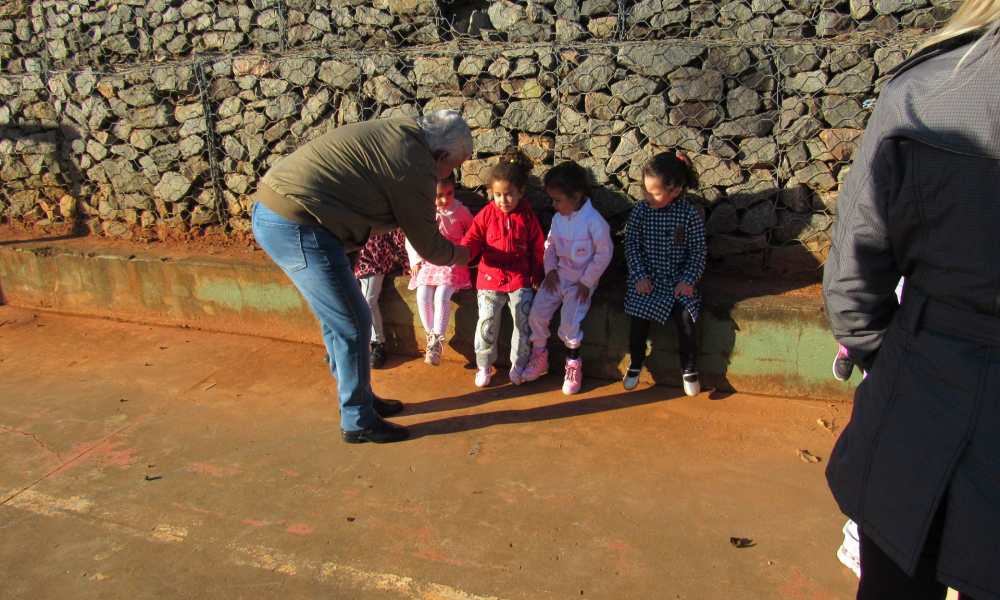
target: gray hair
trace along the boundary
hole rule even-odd
[[[445,152],[456,158],[461,157],[467,159],[472,156],[473,140],[469,126],[457,111],[446,109],[441,109],[422,117],[417,117],[416,120],[426,138],[432,153]]]

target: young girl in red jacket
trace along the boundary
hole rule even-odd
[[[477,362],[476,385],[483,388],[490,383],[492,366],[497,358],[497,338],[503,306],[508,304],[515,323],[511,343],[511,359],[510,381],[516,385],[521,383],[521,374],[531,354],[529,315],[535,293],[544,276],[543,269],[544,237],[539,223],[530,204],[523,198],[532,166],[530,159],[516,148],[511,148],[492,170],[488,179],[492,201],[478,213],[462,241],[473,258],[481,253],[477,279],[479,319],[474,341]]]

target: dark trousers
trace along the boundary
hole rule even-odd
[[[943,502],[932,523],[914,576],[910,577],[870,538],[863,533],[860,534],[861,566],[861,577],[856,600],[945,600],[948,587],[936,580],[936,566],[941,545],[945,511]],[[962,593],[961,600],[975,600],[969,596]]]
[[[678,333],[680,362],[683,372],[688,373],[696,372],[697,344],[696,327],[695,323],[687,309],[680,302],[675,302],[670,316],[676,325]],[[646,356],[646,347],[650,328],[652,321],[638,317],[632,315],[631,320],[629,338],[630,368],[636,369],[641,367]]]

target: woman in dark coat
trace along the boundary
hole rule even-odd
[[[839,201],[832,249],[824,277],[824,294],[834,335],[868,376],[856,393],[851,421],[836,444],[827,471],[829,485],[842,510],[861,527],[861,579],[858,598],[944,599],[948,585],[967,598],[1000,600],[1000,295],[1000,0],[968,0],[944,29],[899,68],[879,98]],[[901,275],[906,277],[902,305],[897,304],[894,289]]]

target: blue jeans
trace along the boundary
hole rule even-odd
[[[370,355],[369,346],[372,318],[368,304],[356,280],[348,257],[340,241],[325,227],[300,226],[284,218],[257,201],[252,216],[253,233],[258,244],[291,279],[319,321],[324,342],[330,358],[331,373],[337,378],[342,430],[359,430],[369,427],[376,419],[370,380]]]

